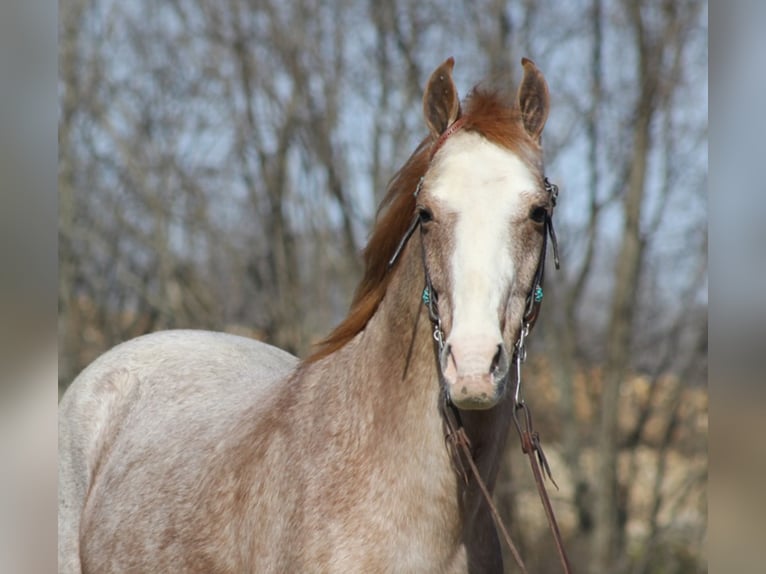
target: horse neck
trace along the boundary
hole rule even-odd
[[[403,253],[382,301],[366,327],[353,341],[317,365],[326,371],[320,383],[326,391],[357,396],[355,415],[383,421],[383,426],[372,425],[367,431],[381,433],[375,439],[378,444],[387,440],[399,441],[398,460],[414,443],[422,453],[424,432],[433,437],[428,444],[442,453],[447,453],[442,416],[440,411],[441,389],[431,321],[420,297],[425,284],[420,238],[416,233]],[[499,458],[505,443],[511,412],[509,400],[505,400],[489,411],[463,412],[461,417],[472,444],[475,460],[483,479],[491,490],[497,473]],[[460,497],[469,518],[481,504],[479,491],[472,476],[469,485]],[[448,455],[441,458],[454,474]],[[434,470],[422,468],[424,474]],[[325,385],[338,387],[331,391]]]
[[[426,307],[420,300],[425,281],[421,252],[420,237],[415,235],[375,317],[376,321],[370,332],[371,339],[379,341],[375,345],[379,352],[378,363],[387,375],[385,385],[397,389],[398,398],[413,395],[414,388],[426,393],[426,400],[417,408],[426,409],[420,416],[439,416],[439,448],[446,449],[440,409],[441,389],[433,336],[433,327]],[[483,411],[461,411],[460,418],[470,440],[477,468],[489,491],[493,491],[512,416],[512,400],[508,395],[496,407]],[[489,528],[490,521],[486,512],[486,503],[474,477],[470,475],[468,485],[459,483],[461,508],[466,530],[481,535],[474,527],[475,520],[482,519]],[[409,376],[398,376],[407,372]]]
[[[306,364],[287,392],[299,402],[297,412],[305,421],[296,440],[312,441],[311,452],[321,449],[324,462],[321,468],[332,470],[338,466],[351,469],[349,479],[376,493],[376,502],[380,507],[370,509],[373,514],[390,513],[393,523],[417,525],[412,532],[421,537],[422,548],[432,548],[445,555],[463,550],[471,572],[501,572],[502,559],[493,521],[474,477],[470,476],[467,485],[459,478],[445,439],[445,428],[440,405],[442,398],[432,326],[421,296],[425,281],[422,263],[420,236],[415,234],[402,254],[378,309],[363,330],[342,348],[315,363]],[[506,400],[489,411],[462,412],[462,419],[471,442],[475,461],[483,480],[492,492],[510,417]],[[333,481],[319,479],[322,484],[337,484],[338,477],[333,475]]]
[[[344,401],[341,396],[355,396],[354,412],[344,412],[343,417],[371,417],[382,420],[388,431],[375,425],[364,428],[373,433],[381,431],[384,436],[375,438],[384,442],[394,428],[397,440],[405,440],[411,436],[422,436],[425,426],[438,427],[439,439],[443,447],[440,415],[438,410],[439,384],[431,322],[420,298],[424,284],[424,276],[419,254],[419,237],[414,236],[395,268],[386,292],[375,313],[361,332],[345,346],[316,364],[317,379],[311,386],[321,386],[323,393],[331,393]]]
[[[392,282],[379,310],[383,323],[389,327],[380,334],[390,342],[380,347],[399,348],[381,359],[388,365],[411,354],[411,368],[416,380],[408,381],[404,385],[405,392],[414,385],[425,386],[436,400],[441,400],[441,391],[433,334],[433,325],[430,320],[427,308],[420,300],[425,281],[421,252],[420,237],[415,236],[402,263],[402,268]],[[512,412],[512,401],[508,395],[495,408],[482,411],[461,411],[461,420],[472,443],[477,464],[485,480],[494,482],[499,454],[504,446]],[[412,338],[410,333],[417,323],[417,340],[412,352],[408,346]],[[417,380],[418,375],[423,379]]]

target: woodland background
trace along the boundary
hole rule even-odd
[[[548,177],[561,187],[556,223],[562,255],[562,270],[548,269],[544,310],[530,343],[526,392],[561,491],[552,493],[574,561],[582,572],[646,573],[705,572],[707,456],[707,94],[707,2],[700,0],[507,0],[443,1],[195,0],[62,0],[59,5],[59,390],[100,353],[123,340],[158,329],[190,327],[223,330],[262,339],[302,355],[343,317],[361,270],[359,256],[387,182],[425,134],[420,102],[427,75],[450,54],[456,58],[455,80],[462,95],[481,80],[508,87],[521,77],[520,57],[530,56],[547,76],[553,104],[544,136]],[[496,495],[533,572],[559,571],[539,502],[516,440],[512,439]]]

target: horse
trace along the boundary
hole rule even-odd
[[[63,573],[158,572],[240,573],[245,572],[501,572],[503,568],[498,532],[474,476],[462,476],[445,438],[445,403],[457,416],[470,439],[471,461],[491,494],[515,403],[512,390],[519,339],[529,327],[528,314],[539,291],[554,200],[544,174],[541,136],[550,109],[545,76],[530,59],[522,58],[523,78],[517,90],[494,90],[478,85],[461,102],[453,78],[454,58],[449,58],[432,72],[423,94],[423,114],[428,133],[390,181],[363,255],[364,271],[347,316],[303,361],[265,343],[228,334],[189,330],[157,332],[118,345],[95,360],[70,385],[59,405],[59,569]]]

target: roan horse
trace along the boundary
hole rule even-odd
[[[74,381],[60,403],[59,571],[96,573],[125,572],[501,572],[503,563],[496,526],[474,480],[462,481],[445,441],[444,396],[456,407],[471,442],[473,462],[491,492],[514,409],[512,355],[545,252],[545,237],[554,201],[544,178],[541,136],[548,112],[548,89],[542,73],[527,59],[522,60],[524,75],[514,99],[477,87],[461,105],[452,78],[452,57],[434,71],[424,92],[423,109],[429,134],[390,183],[364,256],[366,268],[347,317],[311,356],[301,362],[281,350],[250,339],[202,331],[169,331],[144,336],[120,345],[101,356]]]

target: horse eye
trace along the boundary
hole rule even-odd
[[[529,215],[530,219],[537,223],[543,223],[547,215],[547,211],[545,207],[539,206],[532,209]]]
[[[425,207],[418,206],[418,212],[421,223],[427,223],[433,220],[433,216],[432,211]]]

